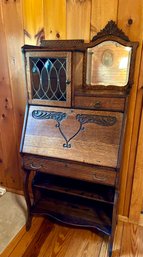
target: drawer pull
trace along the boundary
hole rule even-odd
[[[101,102],[100,101],[96,101],[94,105],[95,108],[100,108],[101,106]]]
[[[105,177],[97,176],[99,175],[95,174],[94,173],[93,178],[100,181],[105,181],[107,179]]]
[[[32,169],[37,170],[41,168],[42,166],[43,165],[37,166],[33,165],[33,163],[30,164],[30,165]]]
[[[66,80],[66,85],[68,85],[72,82],[70,80]]]

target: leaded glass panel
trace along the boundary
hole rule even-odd
[[[50,57],[30,57],[30,65],[31,77],[32,97],[34,99],[46,100],[57,101],[66,101],[66,58],[60,57],[56,58]]]

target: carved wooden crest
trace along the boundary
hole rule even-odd
[[[116,23],[112,20],[110,21],[109,21],[107,25],[106,25],[104,29],[97,33],[92,39],[92,41],[94,41],[104,36],[110,35],[122,38],[124,40],[129,42],[130,41],[129,39],[122,30],[118,28]]]

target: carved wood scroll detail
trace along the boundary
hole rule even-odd
[[[59,122],[66,118],[67,116],[67,114],[62,112],[55,112],[53,111],[51,112],[36,110],[35,109],[32,113],[32,117],[36,119],[53,119],[57,121],[58,122]]]
[[[79,127],[75,134],[73,134],[73,136],[68,139],[61,129],[61,121],[67,118],[68,117],[66,113],[60,112],[50,112],[38,110],[34,110],[32,113],[32,117],[35,119],[52,119],[56,121],[57,121],[56,127],[58,128],[60,133],[64,139],[65,140],[65,144],[64,142],[63,147],[67,148],[71,148],[71,144],[69,143],[72,139],[78,135],[80,131],[84,130],[83,124],[90,123],[94,123],[101,126],[112,126],[116,123],[117,119],[115,116],[111,116],[95,115],[78,114],[76,115],[76,119],[79,123]]]
[[[78,114],[76,117],[76,118],[81,124],[90,123],[95,123],[101,126],[111,126],[115,124],[117,119],[115,119],[117,118],[113,116],[109,116],[95,115],[90,115]]]
[[[116,23],[112,20],[108,22],[104,29],[97,33],[92,39],[92,41],[94,41],[102,37],[111,35],[119,37],[123,39],[124,40],[129,42],[130,41],[129,39],[122,30],[118,28]]]

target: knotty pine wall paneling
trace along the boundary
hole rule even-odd
[[[143,174],[142,176],[143,172],[143,102],[142,100],[141,110],[142,108],[140,123],[139,136],[138,138],[137,151],[134,172],[133,183],[131,196],[131,200],[129,218],[132,223],[133,222],[138,221],[140,218],[140,211],[143,210]],[[143,92],[143,46],[142,49],[142,53],[141,66],[139,80],[139,91]]]
[[[6,185],[6,179],[4,165],[3,159],[4,160],[3,154],[2,141],[2,137],[1,128],[0,130],[0,185]],[[0,82],[0,88],[1,86],[1,81]],[[1,113],[0,111],[0,115],[3,115]],[[1,80],[1,76],[0,75],[0,80]]]
[[[131,222],[138,222],[140,218],[140,215],[142,207],[143,191],[143,180],[142,176],[143,166],[143,155],[142,157],[143,149],[143,110],[142,112],[139,137],[137,151],[136,163],[135,168],[136,172],[134,174],[134,181],[132,190],[132,194],[130,208],[130,213],[129,218]]]
[[[23,116],[25,108],[26,100],[26,94],[24,76],[24,68],[21,50],[21,46],[24,44],[23,25],[22,2],[20,1],[16,1],[10,0],[6,2],[3,2],[2,8],[3,14],[3,21],[5,32],[6,42],[6,46],[8,58],[8,65],[10,77],[10,81],[12,96],[13,104],[15,119],[15,124],[16,136],[19,143],[21,136],[21,132],[23,124]]]
[[[24,42],[25,44],[34,45],[39,45],[40,43],[40,39],[45,37],[44,31],[43,16],[43,0],[24,0],[20,0],[21,3],[23,3],[23,23],[24,31],[22,29],[22,33],[24,32]],[[53,2],[55,2],[54,0]]]
[[[66,3],[67,4],[66,11],[67,32],[67,39],[84,39],[87,43],[90,39],[90,23],[91,15],[92,1],[90,0],[67,0]]]
[[[130,0],[125,1],[123,0],[119,0],[118,5],[118,26],[129,36],[130,40],[139,42],[139,46],[137,51],[135,71],[134,80],[134,84],[132,88],[130,97],[128,114],[127,121],[127,126],[125,138],[124,159],[123,157],[122,173],[120,205],[120,213],[125,216],[129,216],[129,209],[133,179],[134,168],[137,142],[139,125],[139,121],[141,110],[141,103],[142,93],[139,89],[138,76],[139,78],[139,71],[141,56],[141,50],[143,35],[143,1],[141,0],[136,1]]]
[[[44,17],[44,21],[45,37],[47,39],[66,39],[66,0],[53,0],[43,0],[44,11],[43,13]]]
[[[113,21],[117,22],[117,16],[118,4],[118,0],[92,0],[91,17],[90,27],[91,39],[92,39],[94,35],[100,31],[102,29],[103,29],[109,20],[115,20]]]
[[[6,41],[5,26],[3,18],[3,4],[4,3],[0,2],[0,142],[0,152],[1,156],[0,157],[1,163],[2,165],[0,167],[1,171],[0,176],[0,182],[2,185],[17,189],[19,189],[21,180],[20,179],[20,175],[18,163],[18,152],[15,125],[15,121],[13,103],[12,99],[11,86],[8,65],[8,54],[7,52]]]
[[[23,24],[23,16],[22,1],[16,1],[10,0],[8,1],[3,1],[2,5],[3,21],[4,29],[5,31],[6,45],[8,60],[8,64],[11,90],[13,106],[14,121],[15,137],[15,142],[17,146],[17,156],[18,154],[17,162],[19,174],[18,174],[21,178],[18,186],[18,190],[22,188],[22,179],[21,160],[19,154],[19,147],[23,123],[24,113],[26,101],[26,95],[24,75],[24,68],[21,51],[21,47],[24,43]]]

